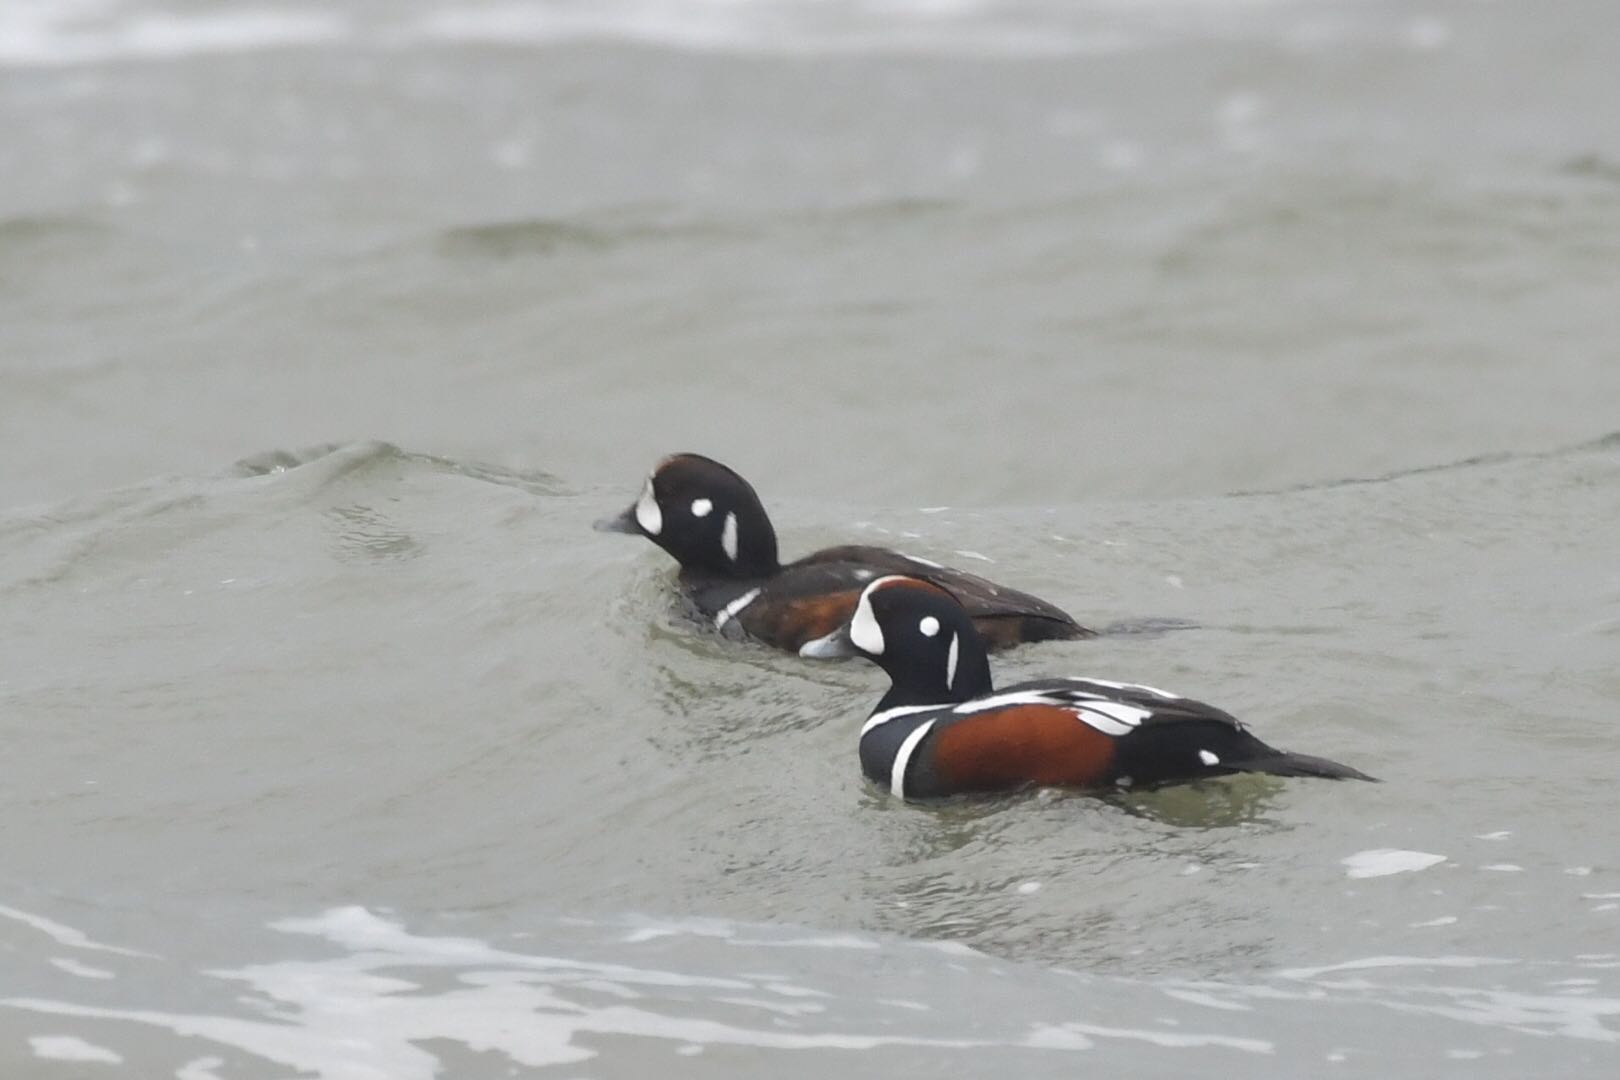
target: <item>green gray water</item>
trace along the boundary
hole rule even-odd
[[[1263,3],[602,5],[347,4],[320,15],[82,0],[0,14],[0,1071],[0,1075],[270,1077],[684,1076],[1124,1073],[1611,1076],[1620,1062],[1620,669],[1620,94],[1620,28],[1609,5]],[[1094,625],[1148,616],[1193,620],[1199,629],[1029,648],[1000,661],[1001,680],[1070,672],[1146,681],[1226,705],[1270,739],[1384,776],[1382,786],[1241,780],[1111,801],[1048,793],[922,809],[895,805],[859,779],[854,737],[881,677],[723,644],[671,616],[663,555],[588,524],[628,500],[656,456],[680,448],[721,456],[759,485],[790,554],[847,538],[892,544],[1036,590]]]

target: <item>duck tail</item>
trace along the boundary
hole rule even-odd
[[[1245,770],[1287,777],[1309,777],[1339,780],[1352,779],[1373,782],[1381,782],[1376,778],[1351,767],[1320,757],[1277,750],[1273,755],[1245,762],[1241,766]]]

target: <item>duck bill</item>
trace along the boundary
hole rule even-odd
[[[860,651],[854,644],[849,635],[849,627],[847,623],[831,633],[804,643],[799,650],[800,657],[816,659],[838,659],[855,657],[861,655]]]
[[[598,532],[618,533],[639,535],[641,531],[636,516],[636,508],[634,503],[620,514],[605,517],[595,522],[593,528]]]

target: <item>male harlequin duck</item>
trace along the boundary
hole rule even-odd
[[[1244,772],[1343,779],[1374,779],[1354,769],[1325,759],[1275,749],[1259,740],[1231,715],[1213,706],[1146,686],[1083,678],[1038,679],[994,692],[986,651],[972,622],[952,597],[929,583],[893,575],[875,580],[863,590],[850,623],[801,647],[801,655],[817,658],[862,656],[884,668],[893,683],[862,728],[859,747],[863,772],[902,798],[926,798],[964,793],[1005,791],[1031,785],[1087,788],[1152,786]]]
[[[663,458],[649,476],[638,500],[622,514],[595,523],[598,530],[644,535],[679,560],[679,586],[702,614],[731,636],[748,636],[778,648],[797,652],[805,642],[828,634],[851,617],[863,587],[883,575],[906,574],[944,589],[963,606],[989,648],[1000,648],[1028,642],[1095,636],[1060,609],[1033,596],[927,560],[874,546],[840,546],[821,550],[784,566],[779,561],[775,531],[753,487],[730,468],[698,454],[685,453]]]

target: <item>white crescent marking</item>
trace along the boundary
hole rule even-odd
[[[904,785],[906,770],[913,752],[937,721],[932,719],[922,724],[907,736],[899,748],[893,763],[891,773],[891,791],[898,798],[905,798]]]

